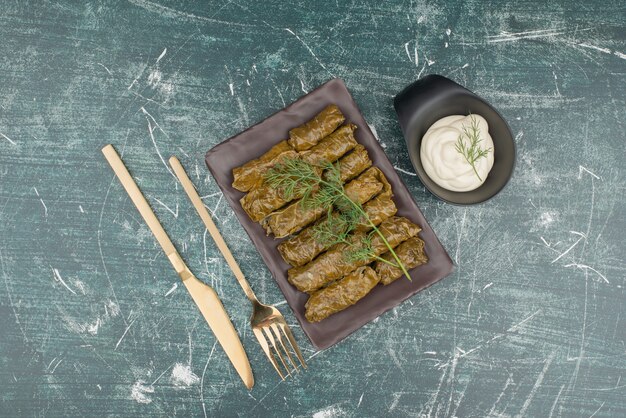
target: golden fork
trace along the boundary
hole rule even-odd
[[[292,357],[289,347],[294,351],[303,367],[307,368],[305,361],[290,329],[280,311],[272,306],[265,305],[259,302],[211,217],[183,167],[176,157],[173,156],[168,160],[182,186],[228,264],[247,297],[253,305],[253,310],[251,318],[251,328],[264,352],[283,381],[285,376],[276,358],[277,356],[287,375],[291,375],[291,368],[285,358],[284,353],[295,371],[299,372],[298,367]]]

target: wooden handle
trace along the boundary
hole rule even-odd
[[[108,162],[141,215],[159,243],[170,261],[183,281],[187,280],[192,274],[175,248],[173,244],[139,188],[125,166],[120,156],[112,145],[109,144],[102,148],[102,152]]]
[[[209,213],[179,160],[173,155],[169,160],[170,165],[183,187],[185,191],[220,251],[226,260],[229,266],[248,298],[252,301],[257,301],[256,297],[240,268],[215,224],[212,219]]]

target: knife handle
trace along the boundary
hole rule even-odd
[[[139,188],[127,169],[118,153],[112,145],[109,144],[102,148],[102,152],[108,162],[141,215],[159,243],[182,280],[184,281],[192,275],[190,271],[177,251]]]

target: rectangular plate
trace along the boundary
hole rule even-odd
[[[453,270],[453,263],[399,177],[363,117],[342,80],[334,78],[258,124],[214,147],[206,155],[206,164],[235,214],[258,250],[312,344],[318,349],[326,349],[341,340],[362,326],[421,290],[448,275]],[[260,156],[283,139],[287,139],[289,130],[311,119],[326,106],[333,103],[339,106],[348,121],[358,125],[355,135],[358,142],[365,146],[375,166],[381,169],[393,187],[393,199],[398,209],[397,215],[406,217],[423,228],[419,235],[424,240],[429,262],[409,271],[412,281],[402,278],[387,286],[378,285],[367,296],[351,307],[318,323],[309,323],[305,318],[305,304],[309,296],[300,292],[287,281],[287,271],[290,266],[285,262],[276,248],[281,241],[267,235],[261,226],[250,219],[244,211],[239,201],[244,194],[231,187],[233,180],[232,169]]]

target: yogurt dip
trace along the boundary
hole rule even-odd
[[[420,157],[425,172],[436,184],[450,191],[463,192],[474,190],[483,184],[494,164],[494,144],[489,132],[489,127],[486,120],[479,115],[471,114],[467,116],[461,115],[452,115],[440,119],[431,126],[421,140]]]

